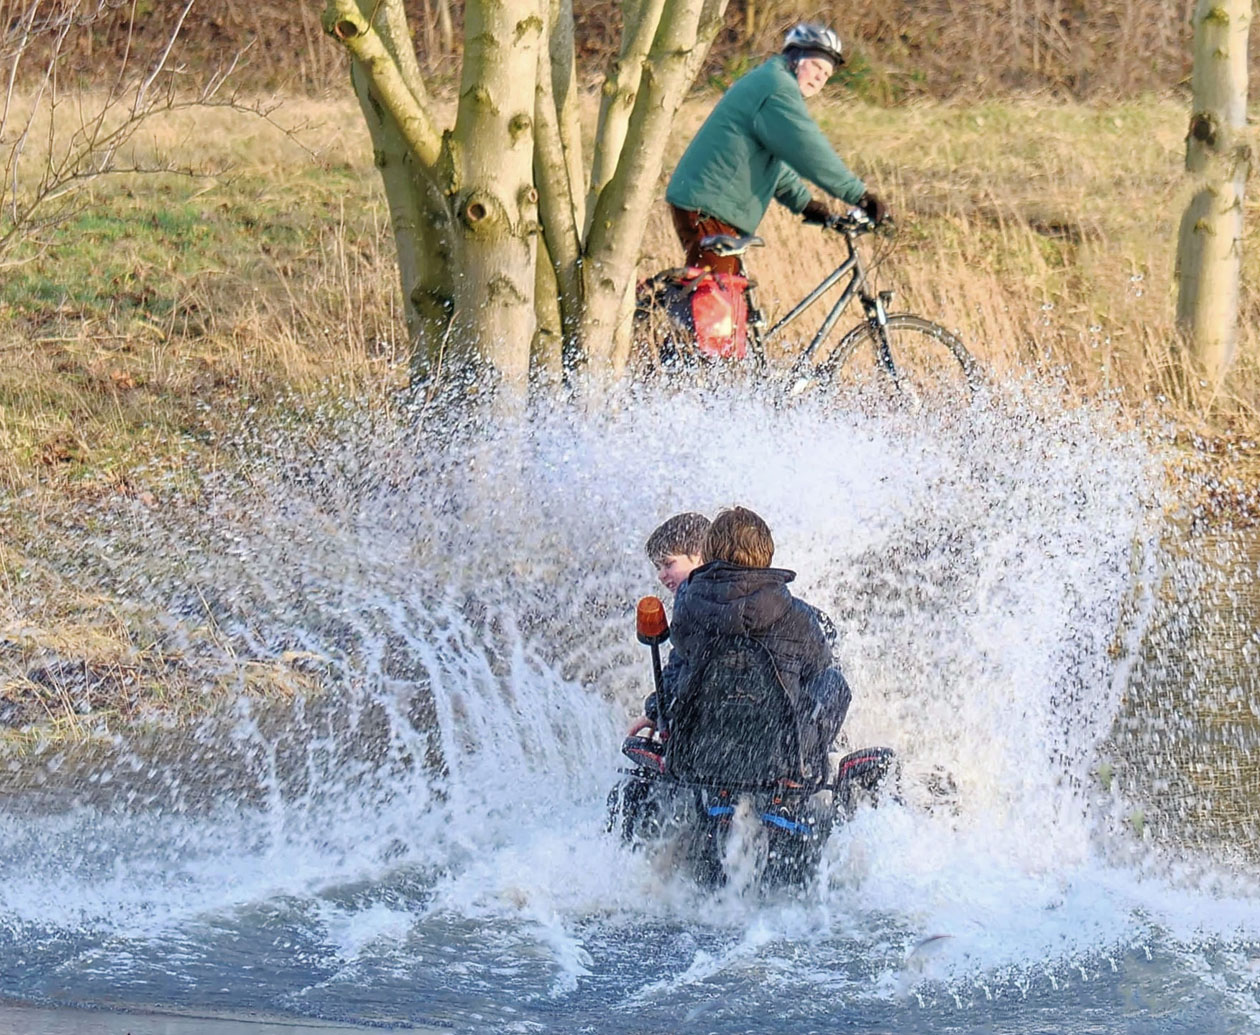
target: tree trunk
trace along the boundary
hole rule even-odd
[[[563,334],[558,289],[553,266],[546,252],[545,242],[540,241],[535,284],[535,308],[537,316],[537,327],[531,355],[531,375],[534,382],[541,383],[559,384],[563,376]]]
[[[443,55],[448,56],[454,54],[455,50],[453,26],[450,8],[450,0],[434,0],[441,48]]]
[[[366,14],[359,0],[331,0],[324,12],[324,29],[344,43],[351,54],[351,79],[373,143],[374,159],[385,189],[396,245],[406,325],[409,334],[414,378],[426,379],[441,368],[454,305],[453,257],[457,241],[452,237],[450,204],[433,174],[443,144],[428,109],[428,98],[411,45],[400,0],[385,0]],[[375,22],[369,22],[370,12],[377,15]]]
[[[1243,221],[1243,197],[1251,156],[1244,139],[1248,81],[1247,51],[1251,0],[1199,0],[1194,16],[1195,44],[1193,80],[1193,111],[1187,136],[1186,167],[1195,182],[1195,190],[1181,221],[1177,261],[1178,297],[1177,320],[1190,342],[1196,374],[1204,377],[1215,394],[1232,365],[1236,346]]]
[[[477,0],[465,6],[467,41],[459,106],[454,129],[439,136],[410,39],[401,0],[328,0],[323,19],[325,30],[343,42],[352,55],[352,73],[389,200],[413,354],[413,379],[435,385],[438,381],[463,396],[483,388],[507,388],[506,396],[523,398],[527,387],[530,351],[535,326],[534,301],[537,194],[533,184],[533,86],[537,75],[542,24],[536,0]]]
[[[539,211],[546,247],[543,251],[552,265],[566,366],[576,365],[579,350],[577,334],[583,296],[581,261],[582,194],[584,186],[573,49],[572,14],[569,0],[553,0],[549,5],[549,52],[541,59],[536,91],[534,175],[539,195]]]
[[[530,350],[536,323],[534,303],[538,195],[533,182],[535,88],[543,26],[538,0],[475,0],[466,4],[464,63],[455,128],[448,138],[447,163],[452,173],[449,187],[462,237],[459,275],[456,279],[452,339],[463,354],[488,361],[511,394],[523,396],[527,388]]]
[[[620,54],[603,85],[589,189],[586,205],[588,219],[594,212],[600,193],[613,176],[620,159],[642,74],[643,66],[660,23],[666,0],[641,0],[632,9],[630,4],[625,5],[626,17]]]
[[[443,384],[464,398],[496,391],[499,399],[522,400],[529,384],[531,345],[544,368],[555,367],[556,297],[567,373],[588,355],[601,376],[624,367],[626,337],[614,347],[614,328],[628,329],[637,256],[675,112],[721,22],[727,0],[627,0],[628,37],[605,109],[593,218],[585,213],[586,179],[582,163],[574,57],[572,0],[466,0],[461,84],[454,126],[440,133],[417,63],[401,0],[325,0],[323,27],[350,51],[354,81],[389,200],[413,356],[413,378],[429,387]],[[553,267],[554,278],[538,270],[539,255]],[[546,249],[539,249],[539,219],[545,229]],[[544,333],[536,335],[538,313],[544,313]]]
[[[589,218],[590,228],[584,251],[583,279],[585,295],[580,334],[592,371],[601,376],[621,373],[628,329],[624,305],[636,271],[637,258],[650,205],[656,197],[664,150],[677,110],[726,8],[726,0],[673,0],[666,7],[650,53],[643,66],[641,79],[617,170],[599,197]]]
[[[413,377],[423,380],[440,368],[443,347],[448,338],[454,302],[453,267],[449,261],[454,245],[449,235],[451,220],[447,201],[424,166],[416,158],[394,118],[373,91],[369,75],[357,59],[352,64],[352,78],[373,143],[375,163],[383,181],[394,235],[406,326],[410,342]]]
[[[570,202],[573,206],[577,227],[584,224],[585,159],[582,146],[580,99],[576,70],[575,33],[572,0],[549,0],[547,59],[551,72],[552,102],[556,111],[558,131],[568,176]]]

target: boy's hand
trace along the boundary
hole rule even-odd
[[[645,729],[649,731],[649,737],[655,730],[655,726],[652,720],[643,715],[635,720],[628,729],[627,736],[634,736],[639,734]]]

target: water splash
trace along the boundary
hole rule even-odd
[[[85,958],[108,959],[108,980],[143,1001],[151,985],[203,1003],[205,986],[176,993],[153,970],[173,945],[212,981],[227,943],[282,929],[309,972],[255,992],[269,1007],[388,1021],[420,1001],[429,1019],[476,1013],[528,1031],[530,1022],[504,1012],[505,986],[551,1008],[661,1010],[721,1029],[728,1013],[704,1007],[715,987],[748,1004],[769,990],[834,1001],[897,1004],[910,992],[929,1005],[1054,983],[1160,938],[1175,926],[1171,887],[1111,863],[1100,833],[1111,815],[1089,788],[1154,609],[1164,506],[1159,454],[1140,430],[1120,431],[1106,407],[1067,409],[1032,388],[1015,387],[956,412],[907,414],[862,398],[784,406],[775,398],[714,393],[637,399],[599,414],[542,408],[524,425],[443,437],[419,432],[407,416],[340,404],[297,414],[291,427],[244,427],[227,448],[237,460],[159,509],[123,504],[99,512],[84,552],[64,565],[134,607],[161,615],[167,648],[198,656],[215,683],[247,682],[251,664],[286,665],[321,688],[286,705],[259,705],[243,694],[194,734],[122,739],[95,757],[96,776],[58,774],[73,806],[43,817],[16,808],[1,815],[0,915],[12,946],[31,943],[85,995],[95,986]],[[602,835],[602,798],[614,776],[620,731],[649,687],[647,663],[629,630],[635,599],[656,589],[641,543],[668,514],[740,503],[762,513],[775,532],[777,564],[799,571],[795,591],[837,620],[841,662],[854,689],[848,744],[887,743],[905,760],[905,805],[863,814],[831,839],[819,882],[803,900],[754,903],[731,890],[707,897]],[[906,959],[927,934],[947,938],[907,983]],[[55,997],[55,987],[10,979],[5,988]],[[1242,927],[1260,933],[1260,909],[1245,901]]]

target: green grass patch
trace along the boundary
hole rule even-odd
[[[202,447],[244,392],[260,404],[308,385],[362,381],[368,340],[402,340],[391,299],[397,292],[383,203],[374,170],[342,163],[322,168],[298,151],[292,167],[267,166],[217,180],[182,176],[131,177],[98,182],[73,217],[24,242],[0,285],[0,314],[6,319],[0,345],[15,361],[0,363],[0,484],[52,479],[68,484],[127,482],[129,469]]]
[[[253,286],[275,269],[293,271],[312,258],[312,234],[329,225],[328,211],[349,195],[360,211],[372,198],[374,188],[346,170],[322,172],[317,180],[309,170],[282,186],[262,177],[242,177],[209,189],[195,180],[171,178],[98,189],[81,212],[20,247],[13,256],[15,264],[0,284],[0,302],[10,316],[41,325],[55,318],[83,321],[170,320],[191,278],[210,276]]]

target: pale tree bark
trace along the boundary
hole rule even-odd
[[[724,23],[728,0],[704,0],[697,32],[697,43],[693,50],[688,54],[683,78],[687,84],[685,88],[689,88],[699,74],[707,57],[710,46]]]
[[[381,175],[388,202],[403,296],[404,318],[412,346],[413,367],[419,377],[426,377],[430,367],[439,368],[442,345],[448,338],[454,302],[453,268],[442,259],[454,251],[446,200],[429,167],[419,158],[418,149],[435,155],[440,152],[440,141],[421,131],[421,140],[409,139],[400,123],[381,102],[363,61],[352,61],[352,80],[373,142],[374,160]]]
[[[556,122],[569,183],[569,199],[574,208],[575,221],[580,227],[584,221],[583,186],[585,182],[585,160],[583,152],[581,126],[581,98],[578,90],[572,0],[550,0],[548,21],[547,56],[551,74],[551,92],[556,114]]]
[[[433,0],[442,54],[449,55],[455,52],[453,24],[450,7],[450,0]]]
[[[531,382],[559,384],[563,377],[563,333],[558,290],[553,267],[546,253],[545,242],[540,241],[535,276],[535,309],[537,316],[537,328],[531,354]]]
[[[727,0],[635,0],[621,60],[613,71],[595,146],[597,173],[588,179],[583,158],[575,68],[572,0],[467,0],[459,106],[452,126],[443,130],[429,99],[407,31],[402,0],[326,0],[323,25],[351,54],[353,79],[369,129],[393,219],[416,381],[453,383],[462,393],[493,381],[518,399],[529,381],[531,343],[540,370],[555,366],[554,331],[558,309],[565,372],[571,374],[589,357],[593,374],[615,375],[627,350],[614,342],[618,321],[628,330],[637,255],[658,184],[672,120],[721,22]]]
[[[1186,167],[1196,186],[1181,221],[1177,262],[1178,296],[1177,319],[1192,349],[1193,375],[1204,377],[1212,394],[1219,390],[1235,358],[1243,229],[1243,199],[1251,155],[1244,138],[1248,86],[1247,53],[1251,0],[1199,0],[1194,15],[1195,46],[1193,80],[1193,111],[1187,136]]]
[[[352,58],[352,77],[372,139],[391,214],[416,380],[466,394],[487,384],[486,374],[512,398],[524,394],[535,322],[534,303],[537,198],[532,173],[534,123],[531,99],[537,71],[542,27],[538,0],[475,0],[465,6],[467,41],[458,110],[453,127],[441,132],[416,60],[401,0],[328,0],[322,21],[326,30],[345,45]]]
[[[651,204],[656,196],[664,151],[676,112],[721,19],[727,0],[671,0],[664,12],[650,52],[644,64],[634,107],[615,173],[598,198],[590,218],[590,231],[584,249],[584,304],[579,332],[591,367],[599,375],[620,373],[627,325],[625,300],[632,286],[643,227]]]
[[[640,0],[635,4],[623,4],[625,23],[620,53],[603,84],[595,147],[586,206],[588,214],[593,213],[600,193],[612,178],[621,155],[640,82],[644,63],[648,55],[665,7],[665,0]]]
[[[578,361],[577,334],[583,291],[581,277],[581,229],[583,220],[581,200],[584,188],[580,127],[576,121],[577,100],[573,56],[572,20],[569,0],[554,0],[549,7],[548,35],[551,42],[549,53],[543,57],[536,85],[536,120],[534,174],[540,197],[539,209],[546,245],[543,253],[552,264],[566,365],[573,366]]]
[[[536,324],[534,301],[538,194],[533,182],[534,130],[534,85],[537,78],[543,26],[538,0],[475,0],[466,4],[464,61],[455,129],[447,138],[452,180],[448,187],[462,231],[462,252],[456,284],[452,338],[477,342],[506,384],[522,394],[527,386],[530,348]]]

